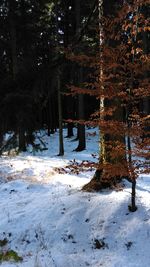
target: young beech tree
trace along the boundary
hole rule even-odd
[[[148,84],[148,71],[149,55],[145,52],[142,38],[148,31],[148,22],[143,10],[145,6],[148,8],[148,2],[136,0],[123,5],[119,12],[106,17],[103,13],[103,2],[99,0],[99,36],[100,50],[96,58],[97,66],[95,81],[93,93],[97,93],[97,97],[100,97],[100,110],[93,115],[92,125],[99,125],[100,129],[100,149],[99,162],[94,176],[90,183],[84,186],[84,190],[98,190],[104,187],[116,184],[117,181],[125,177],[132,181],[132,201],[130,209],[136,211],[135,200],[135,191],[136,179],[139,171],[148,172],[148,150],[150,142],[147,137],[149,133],[144,131],[149,128],[149,115],[145,113],[141,106],[142,100],[148,99],[150,95],[150,88]]]
[[[128,171],[128,167],[126,154],[125,141],[125,134],[123,128],[123,108],[121,102],[117,93],[117,84],[116,73],[117,69],[115,65],[117,64],[117,54],[112,51],[118,45],[118,41],[111,37],[111,32],[112,30],[108,23],[106,26],[110,16],[111,20],[117,15],[111,10],[107,10],[107,6],[100,0],[99,3],[99,52],[96,58],[97,66],[96,77],[95,90],[97,91],[97,95],[100,99],[100,106],[99,111],[93,114],[93,119],[96,124],[100,126],[100,140],[99,144],[100,148],[99,162],[98,167],[95,173],[94,177],[90,183],[83,188],[87,190],[99,189],[104,186],[108,186],[113,183],[116,183],[120,178],[129,176]],[[115,1],[113,4],[113,10],[117,10],[120,6],[118,3],[117,7]],[[111,24],[112,28],[115,26]],[[120,25],[117,30],[121,27]]]

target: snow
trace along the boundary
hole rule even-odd
[[[128,206],[130,199],[131,186],[129,182],[124,182],[125,186],[122,191],[103,190],[103,192],[97,193],[90,193],[81,191],[82,186],[88,182],[92,178],[94,171],[89,171],[77,174],[73,173],[60,174],[55,169],[66,166],[70,161],[94,160],[91,154],[97,154],[98,148],[98,134],[92,136],[88,134],[96,131],[90,128],[87,132],[87,149],[82,152],[73,152],[78,144],[70,139],[65,138],[65,154],[62,158],[57,156],[58,150],[58,132],[48,138],[42,131],[43,139],[47,144],[48,150],[34,153],[27,152],[14,157],[4,156],[0,158],[0,240],[7,238],[9,243],[0,249],[4,251],[11,249],[17,252],[19,256],[23,257],[23,262],[2,262],[1,267],[84,267],[88,266],[93,267],[150,267],[150,203],[150,175],[143,175],[138,178],[137,183],[137,202],[138,210],[134,213],[128,212]]]

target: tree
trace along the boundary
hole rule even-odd
[[[143,155],[143,148],[147,156],[148,144],[148,140],[141,142],[142,131],[144,131],[143,114],[139,108],[140,98],[148,97],[150,93],[147,81],[144,77],[147,71],[148,57],[144,53],[141,36],[141,32],[146,31],[138,24],[142,25],[147,23],[140,11],[144,4],[140,2],[136,1],[132,4],[128,3],[122,7],[119,13],[106,18],[102,16],[102,1],[99,1],[99,10],[101,21],[99,25],[100,39],[99,76],[95,85],[101,97],[100,104],[100,111],[94,114],[95,121],[100,127],[100,156],[99,161],[95,175],[91,182],[82,189],[88,190],[98,190],[106,186],[115,185],[121,179],[125,177],[132,181],[132,204],[129,210],[136,211],[135,198],[135,188],[138,169],[138,160],[134,160],[135,156]],[[142,165],[143,171],[147,171],[147,163],[143,162]],[[128,137],[128,142],[126,147],[125,137]],[[134,145],[131,149],[131,137]],[[95,118],[100,115],[100,119]],[[118,29],[120,30],[118,34]]]
[[[52,50],[53,46],[52,42],[50,43],[49,35],[53,39],[51,28],[51,22],[53,19],[53,14],[49,17],[49,11],[53,2],[47,1],[42,1],[38,2],[33,0],[29,1],[20,0],[18,1],[2,1],[0,10],[1,14],[1,34],[0,39],[3,44],[0,58],[3,68],[3,72],[1,76],[2,83],[0,88],[1,100],[1,120],[1,128],[4,134],[7,131],[14,131],[19,137],[19,150],[25,150],[27,142],[26,137],[29,131],[31,132],[41,126],[38,122],[40,122],[44,112],[45,100],[45,93],[47,94],[47,88],[51,78],[50,71],[52,63],[49,60],[50,45]],[[24,106],[19,105],[14,109],[14,101],[18,102],[18,98]],[[39,112],[34,112],[34,119],[33,117],[33,113],[29,107],[31,104],[34,110],[36,108]],[[22,108],[23,106],[26,110],[26,115]],[[10,123],[13,118],[14,124]],[[50,87],[49,90],[51,89],[51,96],[53,91]],[[45,124],[43,118],[42,125]],[[8,103],[12,110],[8,107]]]
[[[107,7],[109,6],[107,2],[103,5],[103,1],[99,1],[99,50],[96,63],[98,67],[96,71],[96,77],[98,73],[98,77],[96,79],[96,85],[97,95],[100,99],[100,106],[99,111],[94,114],[95,122],[98,115],[97,124],[100,128],[100,139],[99,162],[98,167],[95,173],[94,177],[90,183],[83,188],[91,190],[95,189],[99,190],[101,187],[110,186],[111,183],[115,183],[122,177],[128,177],[128,170],[126,158],[125,140],[124,133],[120,134],[121,133],[114,132],[114,125],[122,127],[123,115],[123,110],[121,106],[120,100],[115,91],[111,96],[110,87],[110,81],[113,88],[113,82],[116,86],[115,78],[115,69],[113,65],[116,58],[112,58],[110,53],[115,45],[116,45],[116,41],[110,37],[111,30],[109,25],[106,25],[105,21],[108,21],[108,16],[114,17],[116,11],[116,7],[114,2],[112,3],[113,9],[113,13],[111,8],[111,14],[109,14],[110,11]],[[119,148],[119,145],[121,148],[120,153],[117,158],[114,152],[114,157],[110,150]],[[112,79],[107,77],[112,73]],[[119,170],[118,166],[122,166],[122,170]],[[112,170],[116,170],[116,173],[113,173]]]

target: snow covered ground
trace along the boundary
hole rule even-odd
[[[144,175],[139,178],[137,184],[137,200],[138,210],[134,213],[129,213],[128,208],[130,201],[130,184],[126,182],[123,191],[113,191],[105,190],[100,193],[87,193],[80,190],[82,186],[88,182],[93,175],[93,171],[77,174],[61,174],[57,173],[55,168],[66,166],[70,160],[82,161],[83,160],[93,160],[91,154],[96,154],[98,149],[98,135],[92,136],[88,134],[94,132],[94,129],[90,129],[87,134],[87,149],[82,152],[72,152],[78,144],[70,139],[65,139],[65,154],[62,158],[57,156],[58,150],[58,132],[51,137],[43,136],[43,140],[47,143],[48,150],[34,154],[28,153],[23,153],[15,157],[0,157],[0,240],[8,239],[7,245],[0,247],[0,251],[14,250],[23,258],[23,262],[1,262],[1,267],[84,267],[88,266],[93,267],[150,267],[150,175]]]

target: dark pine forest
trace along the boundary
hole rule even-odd
[[[132,161],[132,154],[137,153],[136,155],[144,158],[143,169],[148,170],[149,152],[150,91],[149,82],[149,49],[150,45],[149,22],[149,1],[119,0],[62,0],[51,1],[47,0],[0,0],[0,154],[7,150],[14,148],[19,151],[26,151],[28,144],[36,146],[34,140],[36,131],[45,128],[49,137],[59,130],[59,155],[63,155],[65,151],[63,144],[63,127],[67,128],[67,138],[74,136],[79,145],[73,149],[80,151],[86,149],[85,127],[100,127],[100,143],[99,162],[96,168],[94,184],[87,185],[96,187],[95,183],[99,177],[104,178],[103,186],[111,179],[115,180],[126,176],[135,181],[134,168],[135,166]],[[11,133],[10,138],[4,143],[5,133]],[[74,135],[74,127],[77,127],[77,136]],[[132,151],[132,145],[133,141],[136,152]],[[136,168],[141,165],[137,161]]]

